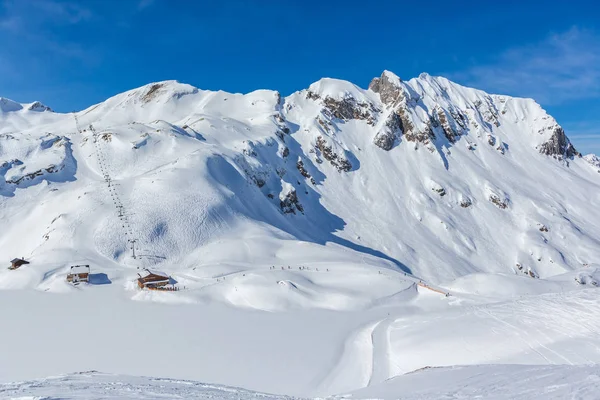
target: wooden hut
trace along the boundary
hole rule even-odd
[[[8,269],[12,270],[16,270],[17,269],[21,266],[27,264],[29,264],[30,263],[22,258],[16,258],[10,261],[11,265]]]
[[[171,280],[170,276],[163,272],[155,270],[145,269],[139,274],[138,283],[139,288],[158,289],[169,285]]]
[[[82,282],[89,282],[90,269],[89,265],[74,265],[76,266],[71,266],[70,271],[66,278],[68,282],[75,284]]]

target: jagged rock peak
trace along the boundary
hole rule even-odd
[[[571,158],[580,154],[575,148],[565,134],[561,126],[556,125],[550,138],[550,139],[540,145],[539,149],[540,153],[558,158]]]
[[[369,85],[369,89],[374,92],[379,94],[382,102],[387,105],[391,105],[398,101],[402,92],[400,85],[402,81],[399,77],[391,72],[386,70],[382,73],[381,77],[373,79]]]
[[[53,110],[49,107],[38,101],[35,101],[35,102],[29,105],[27,109],[31,111],[41,112],[50,111],[48,112],[53,112]]]

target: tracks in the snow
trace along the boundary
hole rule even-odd
[[[111,138],[106,134],[98,133],[93,125],[89,124],[89,129],[92,134],[92,142],[97,164],[101,174],[106,184],[118,217],[126,243],[132,251],[132,256],[135,260],[137,256],[135,252],[137,247],[136,244],[138,241],[134,233],[125,204],[122,202],[118,188],[119,184],[113,180],[106,155],[103,150],[102,142],[108,142]],[[83,135],[79,120],[76,114],[73,114],[78,132]]]

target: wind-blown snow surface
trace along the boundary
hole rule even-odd
[[[0,380],[30,379],[60,373],[93,369],[117,373],[201,380],[267,392],[307,396],[349,392],[422,367],[467,364],[587,364],[600,361],[598,290],[600,243],[600,177],[592,157],[581,158],[554,119],[532,100],[492,95],[424,74],[407,82],[386,71],[365,90],[345,81],[324,79],[284,99],[275,91],[257,91],[245,95],[205,91],[173,81],[152,84],[121,94],[78,113],[58,114],[39,103],[23,104],[0,98],[0,252],[6,260],[23,256],[32,263],[14,271],[0,269],[0,303],[0,318],[9,328],[0,333]],[[134,278],[141,267],[154,267],[170,274],[182,290],[175,292],[138,291]],[[91,284],[72,287],[64,280],[71,264],[90,264]],[[135,240],[136,259],[131,258],[131,240]]]
[[[596,399],[599,392],[597,386],[600,379],[600,368],[587,366],[552,366],[491,365],[484,366],[424,369],[348,395],[334,396],[330,399],[416,399],[423,400],[484,398],[489,400],[496,399],[528,400],[537,399],[555,400],[568,398],[585,399]],[[243,400],[258,399],[293,399],[287,396],[264,394],[231,387],[212,385],[187,380],[123,376],[106,374],[91,371],[45,379],[4,384],[0,384],[0,394],[3,398],[20,399],[84,399],[88,400],[105,399],[163,399],[167,398]]]

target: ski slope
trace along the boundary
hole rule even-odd
[[[77,113],[54,113],[45,105],[0,99],[0,253],[6,262],[20,256],[31,262],[16,270],[0,269],[0,315],[4,328],[0,334],[0,382],[23,381],[90,369],[116,374],[194,380],[273,394],[307,397],[350,393],[363,388],[383,388],[424,367],[449,367],[428,373],[456,374],[452,366],[467,365],[469,374],[485,366],[522,365],[537,374],[545,366],[556,366],[556,374],[572,374],[566,366],[596,365],[599,361],[600,208],[600,177],[595,155],[580,157],[557,122],[532,100],[489,94],[425,74],[405,82],[387,70],[365,90],[349,82],[325,78],[287,97],[266,89],[246,94],[205,91],[174,81],[154,83],[121,94]],[[136,280],[141,268],[155,268],[171,275],[179,292],[139,290]],[[65,281],[71,265],[90,264],[90,283],[73,286]]]

